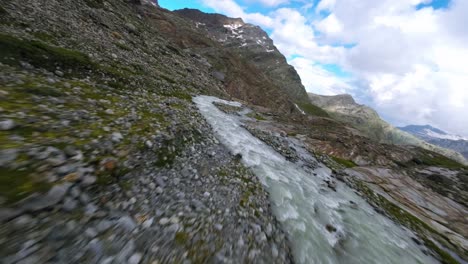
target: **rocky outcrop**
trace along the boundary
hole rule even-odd
[[[368,106],[357,104],[351,95],[324,96],[310,93],[308,95],[311,103],[326,110],[336,119],[355,128],[365,136],[382,143],[402,145],[412,145],[436,152],[455,160],[463,164],[468,164],[468,161],[458,152],[435,145],[433,145],[410,134],[394,127],[380,118],[377,112]]]
[[[194,21],[196,27],[205,31],[214,40],[220,43],[229,50],[237,53],[244,59],[251,62],[264,73],[278,86],[283,93],[287,95],[295,102],[307,102],[306,98],[307,94],[299,76],[293,67],[287,63],[286,59],[274,45],[273,41],[264,30],[257,26],[247,23],[239,18],[231,18],[218,14],[208,14],[192,9],[175,10],[175,13]]]

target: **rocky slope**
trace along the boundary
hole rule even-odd
[[[182,49],[158,24],[160,17],[179,22],[178,27],[190,24],[152,5],[141,5],[118,0],[35,1],[9,1],[0,3],[0,145],[0,255],[3,263],[112,263],[233,262],[291,262],[291,257],[286,238],[272,214],[267,194],[254,176],[216,140],[213,133],[190,100],[193,94],[209,94],[228,97],[223,83],[212,76],[213,69],[203,57],[193,51]],[[198,36],[200,40],[211,43],[209,39]]]
[[[184,9],[180,10],[176,10],[175,13],[187,18],[193,20],[197,28],[204,30],[214,40],[220,43],[225,47],[237,53],[244,59],[250,61],[269,77],[281,90],[283,94],[286,94],[295,102],[307,103],[305,89],[298,74],[292,66],[288,64],[285,58],[274,45],[272,39],[260,27],[246,23],[241,18],[229,18],[223,15],[217,14],[207,14],[194,9]]]
[[[428,125],[424,126],[410,125],[405,127],[399,127],[399,129],[407,132],[412,134],[417,137],[431,144],[439,146],[444,148],[451,149],[460,153],[468,160],[468,139],[460,136],[450,134],[446,132]]]
[[[328,111],[335,119],[350,125],[372,139],[382,143],[406,145],[413,145],[437,152],[464,164],[468,164],[468,161],[458,152],[431,142],[426,142],[408,133],[394,127],[381,119],[377,112],[371,108],[364,105],[357,104],[350,95],[325,96],[309,93],[309,98],[311,103]]]

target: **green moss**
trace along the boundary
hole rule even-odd
[[[123,50],[129,51],[132,49],[127,46],[118,42],[116,43],[115,43],[117,47],[118,47]]]
[[[8,35],[0,34],[0,62],[15,66],[19,65],[19,61],[27,61],[36,67],[43,68],[53,71],[58,67],[65,69],[70,69],[78,72],[74,73],[76,74],[95,68],[95,64],[85,55],[77,51],[74,51],[58,47],[51,46],[39,41],[31,40],[24,40]]]
[[[189,94],[184,92],[174,91],[172,92],[166,92],[161,94],[164,96],[171,97],[175,97],[180,99],[190,101],[192,100],[192,96]]]
[[[442,155],[434,153],[429,154],[425,153],[420,159],[414,159],[413,161],[418,164],[419,163],[429,166],[437,166],[446,168],[451,169],[466,169],[467,167],[457,162]]]
[[[188,233],[179,231],[175,234],[175,238],[174,239],[177,244],[182,245],[186,245],[189,240],[189,235]]]
[[[132,182],[129,180],[124,180],[126,181],[121,181],[120,180],[119,185],[124,191],[128,191],[130,190],[132,186]]]
[[[357,166],[358,165],[353,162],[353,161],[340,158],[339,157],[331,156],[332,159],[336,162],[342,165],[347,168],[352,168]]]
[[[33,169],[27,168],[17,170],[13,170],[1,167],[0,168],[0,196],[5,197],[7,204],[11,204],[25,198],[31,194],[37,192],[44,192],[48,190],[51,186],[51,185],[43,181],[38,180],[33,177],[34,173]]]
[[[57,89],[53,87],[47,86],[25,86],[27,87],[23,87],[23,91],[27,93],[42,96],[46,96],[59,97],[65,95]]]
[[[321,108],[310,103],[298,103],[298,106],[307,114],[314,116],[326,117],[330,117],[328,113],[324,110]]]
[[[163,74],[161,74],[160,77],[170,83],[175,84],[176,82],[173,78],[167,75]]]
[[[250,113],[246,115],[259,121],[263,121],[266,120],[266,119],[257,113],[253,112]]]
[[[84,1],[89,7],[94,8],[103,8],[104,6],[104,1],[102,0],[86,0]]]
[[[7,15],[8,15],[8,13],[1,5],[0,8],[0,15],[4,16]]]
[[[51,43],[56,44],[56,42],[55,37],[45,32],[35,32],[33,35],[37,38],[43,41]]]

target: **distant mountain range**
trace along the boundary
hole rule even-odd
[[[414,133],[397,128],[382,120],[375,110],[367,106],[356,103],[351,95],[346,94],[331,96],[326,96],[308,93],[309,98],[311,103],[326,110],[333,118],[349,125],[356,129],[366,136],[381,143],[385,143],[401,145],[412,145],[436,152],[464,164],[468,163],[466,153],[467,148],[458,147],[452,148],[453,141],[449,138],[455,137],[440,130],[431,130],[427,134],[439,136],[439,140],[435,140],[430,141],[422,137],[422,133]],[[466,155],[459,154],[463,148]],[[445,136],[447,139],[440,139]]]
[[[415,136],[431,144],[454,150],[461,153],[468,160],[468,138],[448,133],[440,129],[433,127],[429,125],[410,125],[403,127],[397,127],[401,130],[410,133]]]

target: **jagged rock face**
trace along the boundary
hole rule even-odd
[[[253,64],[266,73],[267,76],[275,83],[295,102],[307,102],[307,94],[299,76],[293,67],[287,63],[286,59],[278,50],[274,45],[273,41],[269,38],[268,34],[259,27],[246,23],[241,18],[230,18],[223,15],[202,13],[198,10],[190,9],[183,9],[175,11],[178,14],[194,21],[197,28],[205,30],[212,39],[241,55],[243,59],[250,60]]]
[[[171,48],[180,52],[184,51],[190,53],[192,57],[198,60],[203,64],[210,68],[211,74],[216,79],[224,86],[224,90],[232,97],[257,105],[271,108],[280,113],[288,113],[297,111],[289,96],[285,93],[283,89],[259,67],[254,64],[252,60],[243,58],[239,52],[223,45],[208,36],[206,29],[199,27],[191,20],[163,9],[149,9],[144,11],[143,15],[150,18],[151,26],[163,35],[167,39],[171,42]],[[212,23],[218,23],[217,21],[229,18],[219,15],[211,15]],[[242,20],[233,19],[228,21],[237,23]]]

